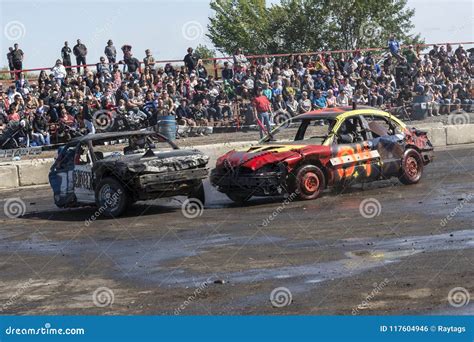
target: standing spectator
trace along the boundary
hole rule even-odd
[[[12,57],[13,48],[11,47],[9,47],[9,52],[7,53],[8,67],[9,65],[10,74],[10,78],[13,79],[15,78],[15,73],[13,72],[15,69],[13,63],[13,55]]]
[[[398,60],[399,61],[404,61],[405,59],[404,57],[400,55],[400,45],[398,41],[396,40],[394,35],[392,34],[391,33],[388,43],[388,48],[392,55],[396,57]]]
[[[115,46],[113,45],[113,41],[109,39],[106,46],[104,50],[104,54],[105,54],[108,60],[109,65],[109,69],[112,70],[113,66],[116,62],[116,58],[117,52]]]
[[[64,67],[69,67],[72,65],[71,60],[71,55],[72,51],[70,47],[69,46],[67,41],[65,41],[64,44],[63,48],[61,50],[61,55]],[[66,70],[68,71],[68,72],[72,70],[70,69]]]
[[[193,52],[193,50],[190,46],[187,50],[188,53],[185,56],[183,60],[188,72],[188,74],[191,74],[195,69],[197,65],[198,59],[198,58]]]
[[[15,43],[14,46],[14,48],[11,53],[12,55],[12,63],[15,71],[16,70],[22,70],[23,68],[23,62],[24,54],[22,50],[20,49],[19,48],[17,43]],[[18,73],[17,77],[19,77],[21,73]]]
[[[259,127],[260,137],[263,138],[263,129],[261,125],[265,126],[267,133],[270,133],[271,128],[270,123],[271,104],[267,97],[262,93],[262,89],[258,87],[257,92],[257,96],[253,99],[254,115],[255,121],[260,120]]]
[[[132,74],[132,76],[136,79],[140,78],[139,77],[139,73],[141,72],[140,67],[140,61],[136,58],[130,53],[129,57],[124,60],[125,63],[127,67],[127,71]]]
[[[76,44],[73,49],[73,52],[76,57],[77,69],[77,71],[80,75],[80,65],[84,65],[84,70],[85,72],[86,59],[87,51],[87,47],[82,43],[80,39],[78,39]]]
[[[408,64],[410,65],[419,61],[419,59],[415,50],[414,49],[413,45],[409,45],[408,49],[403,52],[404,55]]]
[[[154,68],[155,64],[155,60],[151,53],[150,49],[147,49],[145,52],[146,55],[143,61],[145,68],[148,67],[149,67],[151,71]]]
[[[246,69],[248,65],[248,61],[245,55],[243,54],[241,49],[239,48],[237,48],[233,56],[234,67],[235,67],[239,65],[245,70]]]

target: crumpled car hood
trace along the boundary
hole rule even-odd
[[[210,158],[198,150],[183,149],[161,152],[154,151],[155,156],[148,156],[144,153],[140,153],[127,155],[114,156],[110,156],[96,162],[96,167],[112,167],[118,171],[118,169],[126,169],[131,172],[136,173],[153,173],[177,171],[200,167],[205,167]]]
[[[229,166],[233,168],[241,166],[249,168],[254,171],[267,164],[274,163],[292,158],[299,158],[302,156],[297,152],[307,145],[291,145],[263,145],[253,146],[244,150],[233,150],[222,156],[217,160],[216,167],[224,166]]]

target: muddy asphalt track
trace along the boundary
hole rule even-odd
[[[459,287],[474,295],[474,145],[437,150],[435,162],[426,167],[421,183],[407,187],[394,180],[354,186],[341,195],[327,190],[321,198],[311,201],[286,201],[282,198],[253,199],[244,207],[237,207],[206,184],[208,201],[202,215],[191,219],[184,216],[178,200],[148,202],[134,205],[124,218],[87,221],[96,211],[92,208],[61,210],[54,206],[50,188],[42,187],[0,192],[2,207],[8,199],[19,198],[25,203],[25,216],[11,219],[0,210],[0,311],[4,314],[265,314],[473,314],[473,303],[457,308],[448,303],[449,290]],[[462,291],[455,299],[468,302]],[[269,299],[273,291],[274,303]]]

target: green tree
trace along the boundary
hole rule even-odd
[[[214,17],[211,17],[207,35],[218,50],[231,54],[239,47],[244,49],[246,53],[265,53],[272,40],[272,36],[269,29],[268,10],[265,6],[265,0],[213,0],[210,4],[211,9],[215,12]]]
[[[195,53],[202,59],[204,59],[215,58],[216,56],[215,50],[210,48],[205,45],[203,45],[199,44],[194,50]]]
[[[407,0],[347,0],[343,2],[334,0],[283,0],[279,3],[267,8],[263,0],[213,0],[210,5],[214,13],[208,26],[208,36],[219,51],[231,54],[238,47],[242,47],[246,53],[285,53],[305,51],[316,51],[322,49],[336,50],[369,47],[385,47],[389,36],[392,32],[403,43],[417,43],[422,42],[419,35],[411,35],[410,31],[414,28],[411,20],[414,14],[414,10],[407,7]]]
[[[394,34],[397,39],[405,43],[420,42],[420,35],[411,35],[410,32],[414,26],[411,21],[415,12],[414,9],[407,8],[407,0],[346,0],[343,5],[339,1],[333,0],[326,0],[326,5],[328,16],[328,28],[327,32],[330,47],[337,49],[349,49],[369,47],[385,47],[390,34]]]

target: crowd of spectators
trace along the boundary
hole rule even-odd
[[[224,62],[217,79],[210,67],[189,47],[183,61],[183,65],[158,65],[148,49],[141,61],[134,57],[131,45],[121,46],[121,59],[111,39],[104,48],[104,55],[94,67],[86,66],[87,47],[80,41],[71,49],[66,41],[61,51],[61,56],[49,72],[42,71],[36,81],[27,80],[21,71],[24,53],[16,43],[7,55],[13,80],[11,85],[0,94],[0,121],[4,124],[24,120],[36,146],[71,138],[74,132],[84,134],[96,132],[95,113],[99,110],[113,111],[114,115],[137,115],[149,126],[154,126],[164,115],[174,115],[179,125],[204,126],[253,124],[258,116],[268,128],[276,115],[283,114],[287,117],[321,108],[350,105],[354,102],[387,109],[411,105],[414,96],[423,96],[432,116],[449,113],[455,110],[470,111],[473,106],[473,53],[466,51],[462,45],[455,48],[450,45],[434,46],[423,56],[413,45],[402,49],[393,36],[383,54],[354,52],[349,54],[295,54],[287,57],[248,59],[239,48],[230,59]],[[73,54],[77,67],[71,68]],[[268,101],[261,101],[265,96]]]

